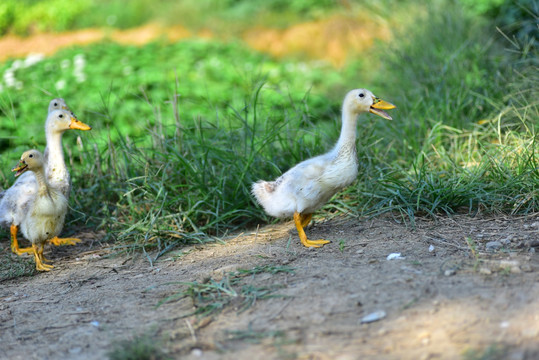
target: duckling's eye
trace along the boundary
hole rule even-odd
[[[59,117],[62,118],[63,118],[63,114],[60,114]]]
[[[59,105],[56,103],[54,103],[55,108],[57,106]]]
[[[365,95],[362,93],[360,93],[359,96],[361,98],[363,98]]]
[[[35,155],[31,154],[29,156],[30,158],[34,158],[32,157]]]

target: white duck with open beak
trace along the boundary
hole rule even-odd
[[[358,164],[356,150],[356,142],[357,132],[356,128],[358,115],[369,112],[389,120],[393,119],[383,110],[396,108],[395,106],[376,97],[367,89],[356,89],[349,92],[345,97],[342,108],[342,128],[338,142],[332,150],[325,154],[303,161],[292,168],[275,180],[270,182],[261,180],[253,184],[252,192],[257,201],[262,205],[267,214],[279,218],[293,217],[302,244],[307,247],[320,247],[330,241],[324,240],[308,240],[303,228],[308,225],[314,212],[324,205],[334,194],[350,184],[356,179],[358,172]]]

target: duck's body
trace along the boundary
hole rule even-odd
[[[33,194],[25,205],[26,213],[20,224],[21,231],[26,239],[32,243],[32,248],[20,249],[21,252],[33,252],[36,263],[36,269],[42,271],[48,271],[52,269],[52,265],[44,264],[43,249],[47,241],[59,235],[63,227],[65,218],[68,208],[68,203],[66,198],[61,191],[47,183],[44,169],[43,156],[36,150],[29,150],[22,155],[19,166],[12,170],[17,172],[16,176],[28,171],[33,172],[37,183],[37,191]]]
[[[343,102],[341,134],[337,143],[330,152],[304,161],[295,166],[274,181],[259,181],[253,184],[252,191],[256,199],[269,215],[279,218],[286,218],[293,217],[302,243],[306,246],[319,247],[329,241],[323,240],[308,240],[303,229],[310,221],[313,213],[321,207],[336,193],[353,182],[356,178],[358,173],[358,165],[355,142],[357,137],[356,132],[357,116],[364,112],[371,112],[388,119],[392,118],[380,109],[390,109],[394,106],[377,98],[369,91],[365,89],[357,89],[349,92]]]
[[[258,201],[264,208],[267,214],[279,218],[291,218],[295,212],[304,213],[313,213],[326,203],[335,193],[352,183],[358,175],[358,164],[356,156],[355,146],[340,150],[335,147],[331,152],[303,161],[272,182],[259,181],[253,185],[253,193]]]
[[[49,112],[45,126],[47,145],[44,158],[44,174],[49,185],[57,189],[68,199],[69,196],[71,184],[70,176],[65,164],[61,141],[63,133],[68,129],[90,130],[89,126],[79,121],[69,110],[63,99],[53,99],[49,106]],[[18,243],[16,236],[19,227],[28,212],[28,203],[37,192],[38,184],[35,174],[31,172],[26,172],[20,176],[14,184],[0,195],[0,226],[10,227],[11,233],[11,245],[13,252],[20,254]],[[71,238],[61,239],[55,237],[51,240],[55,245],[72,244],[80,240]]]

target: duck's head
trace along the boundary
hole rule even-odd
[[[63,98],[56,98],[52,100],[51,100],[49,104],[48,111],[49,115],[52,111],[56,110],[60,110],[59,109],[70,111],[70,110],[65,101]]]
[[[88,125],[83,123],[76,118],[73,113],[67,110],[60,109],[58,110],[54,110],[48,115],[45,127],[47,131],[58,132],[62,132],[66,130],[72,129],[85,130],[91,130],[91,127]]]
[[[25,152],[22,155],[18,166],[12,169],[12,172],[16,172],[15,175],[16,177],[29,170],[33,171],[43,167],[43,155],[37,150],[33,149]]]
[[[343,111],[345,111],[357,115],[364,112],[370,112],[391,121],[393,119],[384,110],[392,109],[396,107],[390,103],[380,99],[367,89],[356,89],[351,91],[347,94],[343,103]]]

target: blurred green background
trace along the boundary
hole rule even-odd
[[[358,181],[333,199],[320,215],[369,216],[391,211],[412,223],[416,216],[485,211],[511,213],[531,213],[539,210],[538,111],[537,2],[529,0],[438,0],[434,1],[260,0],[107,1],[103,0],[4,0],[0,5],[0,114],[0,188],[7,188],[14,180],[10,170],[22,152],[30,147],[45,148],[43,128],[48,102],[54,97],[63,97],[80,119],[93,127],[92,132],[68,132],[64,137],[65,156],[73,176],[72,209],[66,232],[75,232],[85,227],[105,230],[111,239],[134,246],[166,248],[191,241],[205,241],[237,228],[271,220],[253,203],[249,190],[253,180],[274,178],[297,162],[328,150],[339,136],[341,100],[349,89],[364,87],[397,106],[392,123],[366,114],[360,119],[358,153],[361,171]]]

